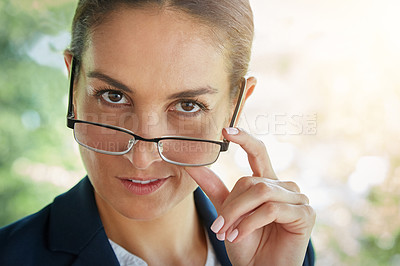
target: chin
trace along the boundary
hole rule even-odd
[[[133,203],[129,203],[124,206],[116,206],[117,208],[120,207],[120,213],[124,216],[129,219],[136,220],[153,220],[159,218],[167,213],[172,209],[173,209],[176,204],[174,204],[177,199],[171,199],[161,198],[155,199],[153,197],[151,201],[143,200],[137,201]]]

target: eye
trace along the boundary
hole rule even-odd
[[[118,91],[106,91],[101,94],[101,97],[107,102],[115,104],[126,104],[128,103],[128,99],[126,98],[124,94]]]
[[[175,110],[179,112],[190,113],[195,113],[202,109],[198,104],[192,101],[183,101],[185,102],[180,102],[175,105],[174,108]]]

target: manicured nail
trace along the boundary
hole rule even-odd
[[[238,234],[238,229],[233,230],[227,237],[227,240],[231,242],[232,242],[237,238]]]
[[[221,228],[223,227],[224,223],[224,218],[222,216],[218,216],[218,217],[213,223],[210,228],[214,233],[218,233]]]
[[[232,127],[229,127],[225,128],[225,129],[229,135],[235,135],[239,133],[239,130],[236,128]]]
[[[217,239],[221,241],[224,241],[225,239],[225,233],[221,233],[223,234],[216,234]]]

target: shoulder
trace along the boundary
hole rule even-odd
[[[0,229],[0,265],[25,265],[28,263],[35,266],[34,262],[42,263],[45,262],[54,262],[57,260],[54,255],[48,250],[47,245],[48,223],[51,204],[50,204],[38,212],[26,217]]]
[[[79,184],[69,191],[55,198],[53,202],[34,214],[30,215],[0,229],[0,265],[61,265],[70,265],[75,255],[70,252],[60,252],[54,244],[55,234],[59,243],[64,243],[66,239],[65,235],[77,235],[71,230],[65,230],[69,224],[76,223],[76,216],[83,217],[80,214],[74,215],[72,210],[75,210],[77,205],[74,201],[81,201],[85,199],[76,199],[84,191]],[[87,210],[82,210],[82,212],[87,212]],[[60,213],[64,215],[60,218]],[[86,194],[91,193],[89,190]]]
[[[94,197],[94,191],[87,176],[75,186],[65,193],[55,198],[53,202],[35,214],[26,217],[12,224],[0,229],[0,265],[109,265],[119,265],[109,243],[100,219]]]
[[[0,252],[2,252],[6,246],[10,246],[13,244],[18,244],[23,238],[24,242],[36,241],[40,240],[38,236],[43,236],[44,234],[49,214],[50,204],[36,213],[28,216],[0,229]]]

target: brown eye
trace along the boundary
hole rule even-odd
[[[188,101],[186,102],[182,102],[178,103],[175,105],[175,109],[180,112],[190,113],[194,113],[200,110],[201,109],[197,104],[193,102]]]
[[[181,106],[184,111],[188,111],[188,112],[192,111],[195,107],[193,103],[187,102],[186,103],[182,103]]]
[[[104,100],[110,103],[121,104],[125,104],[129,102],[127,100],[123,93],[121,93],[117,91],[108,91],[106,92],[105,92],[101,95]]]

